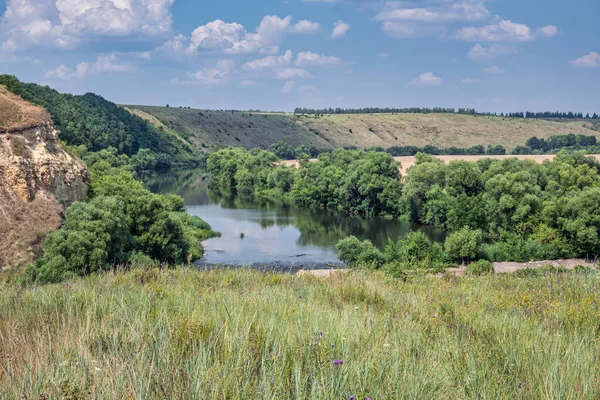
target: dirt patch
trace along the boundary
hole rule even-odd
[[[527,262],[523,263],[517,262],[499,262],[493,263],[495,273],[513,273],[527,268],[534,269],[546,267],[562,267],[571,270],[578,266],[591,267],[595,265],[593,261],[587,261],[584,259],[563,259],[559,260],[548,260]],[[447,269],[447,272],[454,273],[458,275],[465,275],[466,266],[462,266],[458,268],[451,268]]]
[[[36,106],[23,100],[19,97],[9,92],[4,86],[0,86],[0,131],[19,130],[29,128],[46,122],[50,120],[49,114],[42,108]]]

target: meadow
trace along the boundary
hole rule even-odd
[[[572,273],[549,271],[542,273],[502,274],[479,277],[413,276],[404,281],[375,272],[351,272],[326,279],[242,270],[198,271],[184,268],[169,270],[135,270],[76,279],[62,284],[21,288],[13,284],[0,285],[0,399],[104,398],[239,399],[396,399],[595,399],[600,397],[600,318],[600,281],[594,271]]]

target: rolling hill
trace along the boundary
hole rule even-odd
[[[132,112],[154,124],[175,132],[201,149],[210,150],[228,146],[251,148],[255,147],[266,148],[281,140],[294,147],[301,145],[313,145],[319,148],[344,147],[354,146],[360,148],[379,146],[383,147],[412,145],[417,146],[433,145],[442,148],[455,146],[464,148],[476,145],[500,144],[510,149],[523,144],[531,137],[546,138],[555,135],[578,134],[593,135],[592,125],[581,122],[566,123],[536,119],[527,119],[449,114],[353,114],[327,115],[320,117],[286,114],[215,111],[147,106],[127,106]]]
[[[264,114],[245,112],[231,112],[189,109],[185,108],[142,106],[126,106],[130,111],[156,125],[161,126],[170,131],[175,132],[198,148],[208,151],[230,146],[252,148],[266,148],[279,141],[284,141],[295,148],[301,145],[309,146],[313,145],[319,148],[329,148],[333,147],[326,140],[313,133],[289,116],[281,114]]]

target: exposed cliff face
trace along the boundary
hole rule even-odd
[[[43,109],[36,107],[9,93],[0,86],[0,268],[21,265],[32,261],[45,236],[60,226],[64,209],[74,202],[85,199],[88,180],[88,172],[83,163],[60,147],[57,135],[47,114]]]

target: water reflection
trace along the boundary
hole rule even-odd
[[[222,233],[222,237],[205,241],[206,255],[206,263],[235,263],[243,265],[259,262],[296,262],[329,263],[338,261],[335,250],[335,245],[340,239],[353,235],[362,240],[369,239],[382,250],[388,242],[388,238],[395,240],[413,230],[423,229],[432,240],[440,241],[444,239],[444,234],[441,230],[383,218],[364,219],[342,215],[324,210],[302,208],[262,199],[248,199],[219,193],[209,187],[210,179],[203,169],[197,170],[172,171],[144,176],[143,180],[149,189],[158,193],[173,193],[183,196],[187,211],[204,219],[216,230]]]

